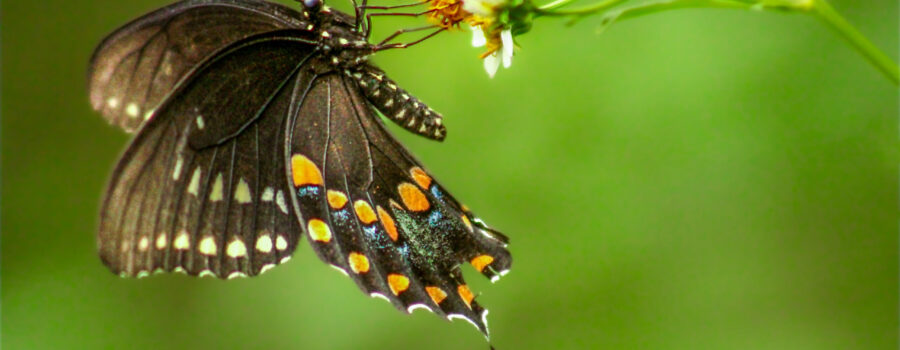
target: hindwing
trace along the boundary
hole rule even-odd
[[[311,244],[321,259],[350,275],[365,293],[387,299],[400,309],[410,312],[417,308],[426,308],[449,318],[461,317],[470,321],[486,334],[485,311],[474,299],[460,272],[460,263],[469,262],[488,277],[494,278],[508,270],[511,260],[504,237],[481,225],[471,224],[476,218],[448,194],[388,132],[351,77],[334,74],[317,77],[290,126],[289,152],[290,165],[288,182],[295,192],[295,204]]]

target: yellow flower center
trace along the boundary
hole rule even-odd
[[[454,27],[458,27],[461,22],[465,21],[472,16],[472,14],[462,9],[463,1],[459,0],[432,0],[429,5],[429,11],[430,9],[429,18],[432,22],[441,27],[447,29]]]
[[[440,27],[446,29],[458,28],[460,23],[464,22],[475,28],[482,30],[486,40],[486,51],[480,55],[482,59],[502,49],[501,28],[493,26],[495,19],[491,17],[483,17],[467,11],[463,8],[464,0],[430,0],[428,7],[430,11],[428,17],[429,20]]]

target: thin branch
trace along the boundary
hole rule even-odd
[[[614,22],[669,10],[688,8],[726,8],[750,10],[765,10],[811,14],[824,22],[836,32],[867,60],[880,71],[895,85],[900,85],[900,67],[846,20],[825,0],[787,1],[710,0],[674,0],[641,4],[630,7],[614,8],[628,0],[605,0],[592,6],[570,10],[556,10],[561,7],[569,4],[576,0],[558,0],[540,7],[535,12],[541,16],[548,16],[571,17],[569,24],[573,24],[583,18],[588,16],[602,13],[603,17],[602,25],[608,26]]]

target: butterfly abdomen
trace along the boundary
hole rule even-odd
[[[364,66],[356,72],[348,71],[344,72],[357,81],[359,86],[369,102],[388,118],[404,128],[412,132],[428,138],[440,141],[446,137],[446,130],[442,122],[442,116],[438,113],[400,87],[380,70],[370,66]]]

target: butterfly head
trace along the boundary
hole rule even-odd
[[[302,5],[307,9],[312,10],[318,10],[322,5],[322,0],[301,0]]]
[[[343,34],[350,34],[361,37],[365,41],[365,36],[359,32],[356,23],[356,19],[352,16],[341,11],[332,8],[327,5],[321,0],[296,0],[303,8],[303,12],[306,17],[312,20],[316,28],[329,31],[334,36],[340,36]]]

